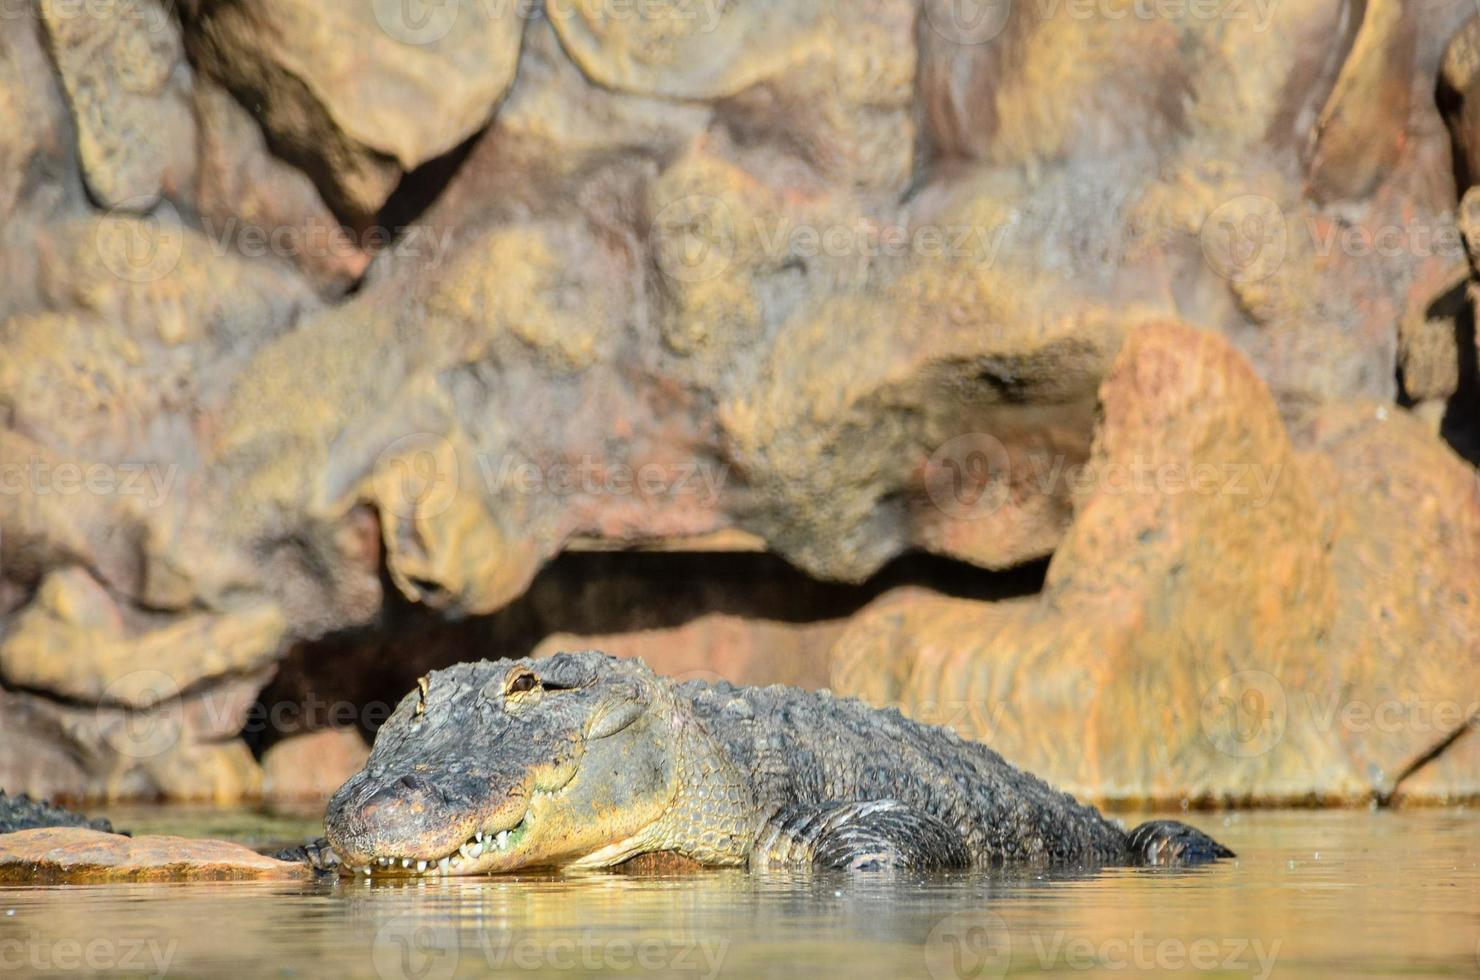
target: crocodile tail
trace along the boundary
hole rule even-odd
[[[1177,821],[1167,820],[1155,820],[1141,824],[1128,834],[1128,842],[1134,860],[1140,864],[1156,866],[1183,866],[1205,863],[1222,858],[1233,858],[1236,854],[1198,829]]]

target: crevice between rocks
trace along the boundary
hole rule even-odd
[[[1390,807],[1401,794],[1403,783],[1440,758],[1464,737],[1480,730],[1480,714],[1474,714],[1464,723],[1439,741],[1426,752],[1410,763],[1395,779],[1391,790],[1385,794],[1379,794],[1376,799],[1379,806]]]
[[[293,646],[249,714],[270,723],[242,733],[249,746],[259,757],[280,740],[328,727],[355,725],[369,738],[422,674],[468,660],[526,657],[550,636],[607,637],[643,633],[632,642],[665,647],[669,660],[683,636],[663,636],[662,631],[681,630],[709,616],[732,617],[725,629],[743,634],[752,627],[771,631],[729,655],[754,658],[758,676],[780,667],[789,676],[757,679],[793,682],[802,675],[823,686],[827,677],[827,649],[847,619],[887,591],[910,585],[961,598],[996,600],[1032,595],[1042,590],[1047,560],[999,573],[918,552],[897,558],[860,585],[814,580],[772,553],[726,552],[565,552],[546,566],[519,600],[490,615],[451,621],[424,606],[409,602],[387,583],[387,602],[376,623]],[[797,634],[772,651],[761,637],[789,636],[793,628]],[[685,653],[696,664],[710,659],[702,650]],[[719,674],[707,665],[701,672]]]

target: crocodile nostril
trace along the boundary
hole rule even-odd
[[[433,783],[425,778],[412,774],[406,774],[399,778],[398,785],[410,791],[428,794],[434,794],[436,789]]]

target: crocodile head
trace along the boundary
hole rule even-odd
[[[667,684],[640,662],[584,651],[545,659],[468,663],[430,674],[399,705],[379,732],[366,766],[334,794],[326,815],[326,837],[348,872],[381,875],[488,874],[528,868],[611,866],[645,849],[653,827],[677,797],[682,776],[677,735],[690,715],[678,706]]]

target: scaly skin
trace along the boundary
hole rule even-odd
[[[366,767],[335,794],[326,817],[327,840],[306,856],[354,873],[390,875],[499,873],[534,867],[595,868],[615,866],[643,854],[672,853],[709,866],[812,867],[856,869],[985,867],[1011,863],[1082,865],[1192,863],[1232,854],[1193,828],[1173,822],[1148,823],[1132,833],[1012,765],[984,746],[861,702],[781,687],[759,689],[698,682],[674,685],[638,662],[586,651],[546,659],[462,664],[425,678],[381,729]]]
[[[0,833],[9,833],[22,830],[59,827],[78,827],[110,833],[114,832],[110,821],[101,818],[91,819],[71,812],[44,801],[33,801],[25,794],[11,797],[0,791]]]

